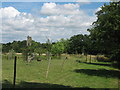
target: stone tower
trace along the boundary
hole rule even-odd
[[[27,46],[31,46],[32,41],[32,37],[28,36],[27,37]]]

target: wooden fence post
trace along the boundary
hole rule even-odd
[[[66,60],[66,57],[63,61],[62,65],[61,72],[63,71],[63,67]]]
[[[14,74],[13,83],[13,87],[15,87],[16,75],[16,66],[17,56],[15,56],[14,61]]]
[[[50,66],[51,57],[51,53],[49,51],[48,54],[48,65],[46,75],[46,79],[47,79]]]

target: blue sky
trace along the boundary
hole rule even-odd
[[[19,11],[22,12],[33,13],[33,9],[40,9],[41,7],[45,2],[3,2],[2,5],[3,9],[4,7],[8,7],[11,6],[15,8]],[[101,6],[105,3],[108,4],[108,2],[92,2],[89,4],[82,4],[82,1],[81,3],[81,7],[80,8],[90,15],[93,15],[94,14],[93,11]],[[56,2],[57,4],[61,4],[74,3],[74,4],[77,2]]]
[[[89,34],[89,32],[87,32],[87,29],[91,27],[90,26],[96,19],[95,12],[100,9],[101,6],[104,5],[105,2],[91,2],[87,3],[83,2],[79,3],[73,2],[58,2],[54,3],[40,2],[2,2],[2,7],[0,10],[0,11],[3,15],[3,17],[1,17],[3,21],[2,28],[2,43],[13,42],[11,41],[18,40],[25,40],[27,36],[28,35],[32,36],[35,41],[42,42],[46,42],[46,37],[48,37],[52,39],[54,41],[56,41],[62,38],[69,38],[74,35],[79,34]],[[107,2],[106,2],[107,4],[109,3]]]

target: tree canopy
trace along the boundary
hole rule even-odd
[[[108,5],[104,4],[105,5],[101,7],[101,10],[96,13],[98,19],[93,24],[94,27],[93,28],[89,30],[90,34],[90,35],[92,38],[93,41],[94,39],[95,45],[96,45],[98,50],[104,51],[104,54],[109,55],[109,56],[114,55],[114,58],[115,57],[114,53],[115,55],[115,51],[116,52],[120,51],[119,48],[120,50],[120,1],[118,2],[112,2]],[[118,57],[118,54],[117,55],[116,53],[116,57]]]
[[[52,54],[56,55],[60,55],[59,56],[64,52],[65,48],[63,43],[59,41],[57,42],[53,45],[52,46]]]

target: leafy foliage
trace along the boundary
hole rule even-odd
[[[103,50],[104,49],[105,49],[107,53],[105,54],[110,54],[112,50],[117,49],[118,47],[119,44],[120,46],[120,2],[113,2],[108,5],[103,5],[105,6],[101,7],[101,10],[96,13],[97,17],[98,17],[97,21],[93,23],[94,27],[94,28],[90,30],[91,35],[93,38],[93,40],[94,38],[97,45],[97,42],[99,46],[97,47]]]
[[[71,53],[82,53],[83,41],[83,35],[81,34],[79,35],[75,35],[70,38],[69,43],[69,48],[68,52]]]
[[[59,56],[64,52],[65,48],[63,43],[59,41],[55,43],[52,47],[52,54],[56,55],[60,55]]]
[[[102,52],[104,54],[105,54],[110,57],[111,56],[112,56],[111,59],[117,60],[119,63],[118,59],[115,58],[118,58],[119,54],[120,50],[119,52],[120,44],[120,1],[118,2],[112,2],[108,5],[105,5],[101,7],[101,10],[96,13],[97,17],[98,17],[97,21],[93,23],[94,27],[93,28],[88,31],[90,31],[90,35],[92,39],[93,40],[94,40],[95,45],[97,48],[98,51],[99,49],[101,53]]]

